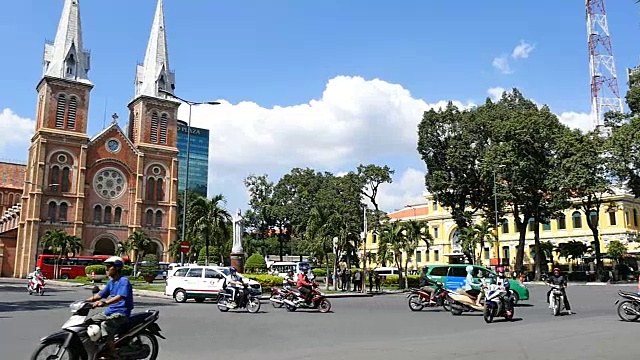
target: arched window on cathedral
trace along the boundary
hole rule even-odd
[[[48,220],[51,222],[56,222],[56,219],[57,205],[55,201],[50,201],[48,205]]]
[[[9,193],[7,197],[7,204],[8,206],[12,206],[14,203],[14,195],[13,193]]]
[[[154,111],[152,114],[151,118],[150,137],[150,142],[156,144],[154,143],[158,143],[158,130],[159,122],[158,113]]]
[[[60,183],[62,192],[69,192],[70,188],[70,168],[65,166],[62,170],[62,177]]]
[[[164,201],[164,183],[163,179],[160,178],[156,180],[156,189],[155,200],[158,201]]]
[[[0,192],[0,206],[4,205],[4,194]],[[634,213],[635,215],[635,211],[634,209]]]
[[[114,224],[120,224],[121,222],[122,212],[122,208],[118,207],[115,208],[114,219]]]
[[[161,210],[157,210],[156,213],[155,226],[159,228],[162,227],[163,223],[163,214]]]
[[[160,124],[160,132],[159,139],[160,139],[159,143],[162,144],[167,144],[167,140],[168,120],[168,116],[165,112],[161,115]]]
[[[49,181],[49,190],[55,190],[55,186],[59,185],[60,170],[59,166],[55,165],[51,168],[50,172]]]
[[[93,222],[96,224],[100,224],[102,221],[102,206],[100,205],[95,205],[94,210],[94,218]]]
[[[153,225],[153,217],[154,215],[153,210],[149,209],[146,212],[146,218],[145,225],[148,227],[152,227]]]
[[[154,193],[155,193],[156,182],[154,178],[151,177],[147,178],[146,196],[146,200],[151,201],[155,201]]]
[[[59,217],[58,217],[60,221],[67,221],[68,204],[66,202],[62,202],[59,207]]]
[[[75,75],[75,71],[76,67],[77,67],[75,58],[73,54],[69,54],[69,55],[66,62],[66,71],[67,77],[72,77]]]
[[[56,116],[55,127],[58,128],[63,128],[64,126],[65,113],[67,100],[65,94],[59,94],[57,99]]]
[[[111,224],[112,222],[112,207],[110,206],[106,206],[104,210],[104,223],[107,224]]]
[[[76,115],[77,107],[77,97],[72,95],[69,99],[69,103],[68,108],[66,121],[67,129],[74,130],[75,128]]]

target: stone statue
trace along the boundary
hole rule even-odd
[[[241,210],[238,208],[236,214],[233,218],[233,244],[231,254],[239,254],[243,253],[242,241],[243,233],[244,233],[243,218],[241,214]]]

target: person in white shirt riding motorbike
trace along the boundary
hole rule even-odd
[[[44,276],[41,271],[40,267],[36,267],[34,272],[30,273],[27,278],[28,278],[29,282],[28,284],[28,288],[32,289],[36,288],[36,287],[38,283],[38,277],[43,277],[44,279]]]

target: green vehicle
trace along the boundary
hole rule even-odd
[[[467,273],[466,268],[469,264],[447,264],[445,265],[435,265],[429,266],[427,276],[433,280],[443,283],[445,288],[449,290],[454,291],[464,286]],[[515,301],[517,304],[519,300],[529,300],[529,290],[517,280],[509,279],[511,289],[514,290],[516,298]],[[497,276],[495,272],[479,265],[472,265],[474,269],[473,272],[474,280],[478,282],[480,281],[478,275],[481,270],[486,278],[495,279]]]

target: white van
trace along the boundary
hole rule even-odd
[[[310,269],[310,264],[305,261],[300,262],[275,262],[270,266],[268,270],[269,274],[274,276],[285,277],[288,271],[292,271],[296,274],[300,273],[300,269],[303,265]]]
[[[395,267],[378,267],[373,270],[376,274],[380,275],[382,278],[386,278],[388,276],[395,275],[399,275],[400,273],[399,269]]]

